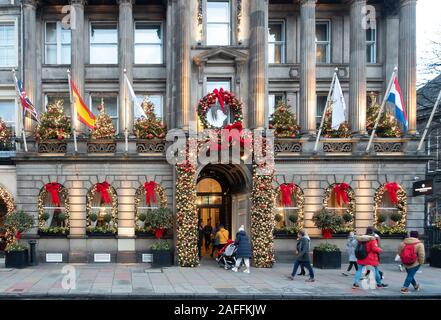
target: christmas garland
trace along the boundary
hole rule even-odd
[[[139,213],[138,211],[142,198],[143,197],[147,195],[145,185],[141,185],[136,191],[135,196],[135,215],[136,213],[135,221],[138,221]],[[164,208],[167,207],[167,196],[165,190],[160,184],[156,183],[155,184],[154,189],[155,193],[159,196],[159,201],[160,207]]]
[[[374,212],[375,212],[374,221],[374,227],[381,231],[387,232],[389,227],[382,226],[380,222],[379,224],[378,217],[379,213],[378,210],[382,205],[383,198],[387,192],[392,202],[395,202],[395,198],[396,196],[396,201],[395,205],[397,209],[399,214],[401,214],[401,220],[392,228],[399,233],[405,232],[406,228],[407,214],[407,194],[405,190],[399,185],[395,182],[393,183],[387,182],[380,186],[377,190],[374,197],[374,203],[375,207]],[[389,190],[391,185],[397,186],[396,194],[391,194]]]
[[[288,191],[281,191],[283,190],[290,190],[289,197],[294,197],[295,205],[288,205],[286,206],[297,207],[297,218],[296,229],[301,230],[303,226],[304,214],[304,207],[305,199],[304,194],[302,190],[298,185],[294,184],[281,184],[273,193],[278,194],[281,201],[278,202],[285,206],[284,196],[283,193]]]
[[[198,253],[198,230],[197,197],[195,179],[195,168],[193,164],[187,162],[187,163],[176,165],[177,174],[176,187],[176,223],[177,239],[176,248],[179,264],[181,267],[194,267],[199,264]]]
[[[51,227],[47,228],[43,216],[45,212],[44,205],[48,196],[52,196],[52,201],[56,207],[60,205],[60,203],[54,203],[54,196],[51,192],[57,192],[57,196],[61,195],[64,200],[63,202],[64,212],[66,217],[64,221],[65,225],[62,229],[58,229],[64,233],[68,233],[69,229],[70,219],[69,220],[70,215],[70,211],[69,196],[68,190],[60,184],[54,182],[45,185],[40,191],[38,198],[38,210],[39,230],[43,230],[46,232],[50,232]]]
[[[345,214],[350,215],[352,218],[350,222],[346,222],[346,226],[340,229],[345,229],[345,231],[352,231],[355,226],[355,218],[356,202],[355,204],[356,199],[354,190],[348,185],[344,183],[338,184],[333,184],[327,187],[324,194],[323,203],[324,208],[328,207],[328,202],[334,192],[337,199],[337,204],[339,207],[343,204],[347,204]],[[345,192],[346,196],[339,194]],[[344,196],[339,200],[338,196]],[[332,230],[336,232],[340,230]]]
[[[15,203],[13,196],[4,188],[0,186],[0,199],[5,203],[7,211],[6,214],[10,214],[15,211],[16,206]]]
[[[110,199],[111,207],[112,227],[108,231],[115,233],[117,232],[118,222],[118,200],[117,195],[115,189],[104,181],[102,184],[98,183],[94,185],[89,191],[87,195],[86,210],[86,215],[87,224],[86,224],[88,231],[93,231],[93,227],[91,224],[90,216],[92,208],[92,204],[95,196],[98,191],[99,186],[108,184],[107,192]],[[106,199],[101,199],[105,202],[106,202]]]

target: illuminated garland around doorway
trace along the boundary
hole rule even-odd
[[[69,218],[70,214],[69,195],[68,191],[66,188],[59,184],[59,189],[58,193],[63,197],[63,204],[54,204],[54,206],[61,206],[64,208],[63,212],[65,216],[65,221],[64,219],[65,227],[54,227],[46,226],[46,222],[44,219],[44,215],[45,211],[44,206],[48,196],[50,196],[49,192],[45,186],[52,185],[47,183],[40,191],[38,198],[38,208],[39,230],[43,230],[47,232],[67,234],[69,233],[69,223],[70,219]]]
[[[177,174],[176,187],[176,222],[177,240],[176,247],[179,265],[182,267],[194,267],[199,264],[198,253],[198,233],[197,198],[195,176],[196,173],[194,165],[190,163],[185,163],[176,165]]]
[[[382,202],[384,196],[391,196],[384,194],[388,193],[386,186],[391,182],[387,182],[379,187],[376,192],[374,198],[375,207],[374,226],[379,232],[383,234],[388,233],[406,233],[407,209],[407,195],[405,190],[398,184],[398,189],[396,192],[397,203],[395,204],[399,214],[401,214],[401,221],[397,222],[395,226],[391,227],[382,225],[379,220],[379,214],[378,209],[381,208]]]

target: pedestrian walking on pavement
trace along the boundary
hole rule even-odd
[[[375,237],[371,232],[372,228],[367,228],[367,234],[356,238],[358,242],[355,253],[359,267],[356,273],[354,278],[353,289],[359,288],[359,281],[364,267],[369,266],[373,267],[374,269],[377,288],[385,288],[389,286],[383,283],[378,269],[379,261],[378,254],[383,250],[378,247],[378,243]]]
[[[410,231],[410,237],[404,239],[400,246],[399,250],[399,254],[402,262],[407,273],[407,276],[402,287],[401,292],[404,294],[408,293],[410,284],[412,284],[415,290],[415,291],[419,291],[421,287],[415,280],[415,276],[418,270],[424,265],[425,259],[425,249],[423,243],[421,243],[419,239],[419,235],[417,231]]]
[[[243,225],[241,225],[236,236],[235,245],[237,246],[236,257],[236,264],[232,271],[237,272],[241,266],[242,260],[244,263],[246,268],[243,273],[250,273],[250,259],[252,255],[250,241],[248,236],[246,233]]]
[[[348,255],[349,262],[349,266],[348,267],[347,272],[350,272],[353,266],[355,269],[355,271],[358,271],[357,259],[355,255],[355,250],[357,246],[358,243],[355,237],[355,233],[354,232],[350,232],[347,240],[346,247]],[[348,274],[344,273],[343,274],[343,275],[348,276]]]
[[[303,265],[309,272],[309,279],[305,282],[315,282],[314,276],[314,272],[310,262],[309,252],[310,248],[310,238],[304,230],[300,230],[298,234],[299,234],[299,239],[297,243],[296,250],[297,257],[291,274],[288,278],[293,281],[299,267],[299,266]]]

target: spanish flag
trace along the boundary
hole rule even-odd
[[[72,96],[74,100],[75,110],[76,108],[77,116],[78,120],[89,128],[94,130],[95,122],[95,117],[86,105],[79,94],[77,89],[73,81],[71,79]]]

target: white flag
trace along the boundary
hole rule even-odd
[[[341,124],[346,121],[345,114],[346,107],[344,98],[340,83],[338,77],[336,77],[334,84],[332,99],[333,103],[332,120],[332,129],[337,130],[338,130]]]
[[[129,91],[129,94],[132,100],[135,107],[137,108],[137,112],[134,113],[137,114],[135,113],[141,114],[145,114],[143,109],[139,103],[135,93],[128,78],[126,74],[124,74],[125,81]]]

